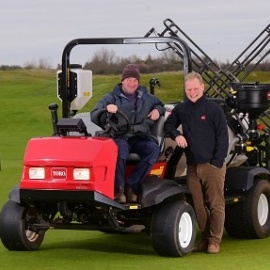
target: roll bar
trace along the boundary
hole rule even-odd
[[[137,38],[132,37],[118,38],[81,38],[75,39],[69,42],[65,47],[62,54],[62,75],[60,81],[59,91],[61,95],[62,101],[62,118],[70,118],[70,85],[71,87],[70,78],[70,55],[73,48],[78,45],[99,45],[134,44],[155,44],[160,43],[173,44],[178,47],[180,47],[183,53],[183,67],[184,75],[192,71],[191,56],[190,50],[188,46],[185,41],[178,37],[149,37],[147,34],[146,36]]]

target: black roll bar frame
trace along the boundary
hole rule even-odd
[[[192,71],[192,66],[190,49],[184,40],[178,37],[152,37],[147,36],[143,37],[138,37],[98,38],[80,38],[72,40],[66,45],[63,51],[62,56],[62,75],[60,79],[60,83],[59,90],[62,100],[62,118],[70,118],[70,66],[70,55],[73,48],[78,45],[98,45],[137,44],[155,44],[160,43],[173,44],[181,48],[183,53],[183,67],[184,75]]]

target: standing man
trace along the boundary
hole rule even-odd
[[[192,72],[185,76],[185,92],[187,100],[175,106],[171,113],[165,122],[164,130],[176,143],[178,147],[184,148],[187,162],[187,184],[191,193],[199,227],[202,234],[202,239],[194,251],[206,251],[213,254],[220,252],[220,243],[222,239],[224,225],[225,215],[224,184],[226,169],[225,159],[227,155],[228,147],[228,134],[227,123],[222,108],[216,103],[207,99],[204,95],[204,85],[200,73]],[[177,129],[182,124],[183,134]]]
[[[115,88],[98,102],[91,113],[91,120],[98,125],[97,116],[99,111],[105,108],[111,113],[117,113],[118,109],[122,111],[128,118],[132,126],[131,131],[127,134],[120,136],[114,138],[118,148],[118,157],[116,166],[115,183],[115,200],[120,203],[124,203],[128,202],[132,203],[137,201],[139,191],[143,180],[159,157],[160,153],[160,148],[155,139],[151,136],[150,127],[160,116],[165,114],[165,110],[164,105],[156,96],[149,94],[147,89],[139,84],[140,78],[140,73],[138,67],[133,64],[128,64],[123,69],[122,74],[121,83],[117,84]],[[124,177],[125,173],[126,161],[130,152],[136,153],[140,156],[140,160],[126,180]]]

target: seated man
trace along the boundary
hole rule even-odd
[[[97,116],[100,110],[106,108],[109,113],[116,113],[119,108],[128,118],[132,126],[131,131],[127,134],[115,137],[115,141],[118,146],[118,157],[115,176],[115,200],[121,203],[131,202],[132,203],[137,201],[138,192],[145,177],[149,172],[152,166],[157,160],[160,154],[160,148],[156,141],[150,134],[150,125],[161,116],[165,114],[164,104],[155,96],[148,93],[147,89],[139,84],[140,78],[140,73],[138,67],[132,64],[129,64],[124,67],[122,74],[121,83],[117,84],[113,90],[102,98],[96,105],[94,109],[90,112],[92,122],[98,124]],[[126,161],[130,152],[136,153],[140,156],[140,160],[126,180],[124,177],[125,173]]]

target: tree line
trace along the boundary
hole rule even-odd
[[[124,65],[131,63],[135,63],[139,65],[141,72],[146,74],[163,72],[178,71],[183,69],[183,62],[179,55],[170,50],[163,51],[159,56],[151,56],[150,54],[144,59],[141,58],[135,55],[128,57],[120,57],[116,55],[114,51],[110,51],[106,49],[101,49],[96,52],[93,55],[83,66],[83,69],[87,69],[91,70],[95,74],[105,75],[114,74],[121,74]],[[46,58],[40,58],[37,62],[33,60],[28,62],[21,66],[19,65],[1,65],[0,68],[2,70],[29,69],[58,69],[62,67],[59,63],[57,67],[53,67]],[[258,64],[256,63],[250,63],[249,69],[254,65],[254,70],[261,71],[270,71],[270,59],[265,59]],[[224,70],[232,63],[226,62],[221,62],[217,60],[213,60],[215,64]],[[204,60],[207,62],[207,59]]]

